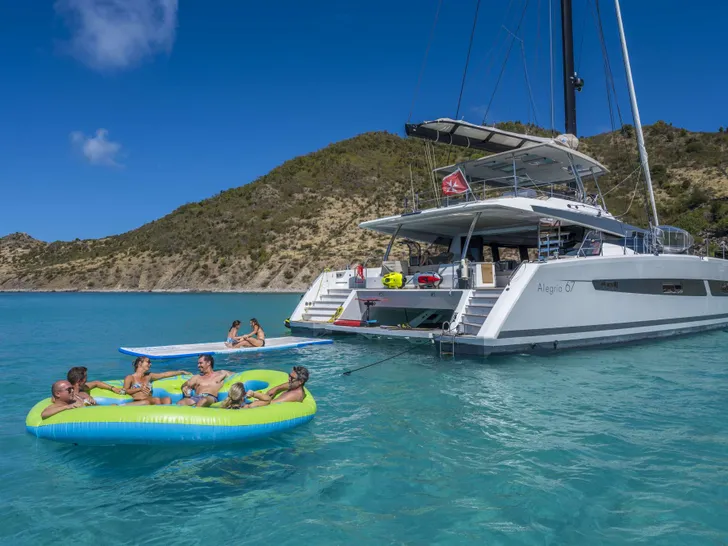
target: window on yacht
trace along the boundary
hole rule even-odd
[[[616,280],[604,280],[599,282],[599,289],[607,291],[619,291],[619,282]]]
[[[448,264],[453,262],[454,256],[450,249],[453,240],[443,237],[439,237],[434,241],[423,251],[420,265],[433,265]]]
[[[683,290],[682,283],[667,282],[662,283],[663,294],[682,294]]]

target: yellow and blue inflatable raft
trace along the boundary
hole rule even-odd
[[[226,380],[219,394],[220,402],[208,408],[200,408],[174,405],[182,397],[181,386],[190,376],[182,376],[154,381],[152,394],[159,397],[168,396],[172,397],[173,405],[140,406],[123,407],[124,402],[132,401],[130,397],[99,389],[90,391],[98,405],[65,411],[43,420],[40,413],[51,403],[50,397],[39,402],[29,412],[26,419],[26,430],[35,436],[61,442],[87,445],[144,444],[200,444],[209,445],[244,442],[274,435],[294,428],[312,420],[317,409],[315,400],[307,389],[303,402],[290,402],[249,409],[234,410],[219,408],[230,386],[237,382],[244,382],[246,390],[263,391],[288,381],[288,373],[270,370],[250,370],[234,375]],[[115,386],[120,386],[120,381],[106,381]]]

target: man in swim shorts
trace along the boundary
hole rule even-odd
[[[248,391],[245,397],[257,399],[243,407],[247,408],[254,408],[268,405],[272,403],[293,402],[302,402],[305,397],[304,386],[309,377],[309,373],[306,367],[300,366],[294,366],[289,375],[288,382],[272,388],[265,393],[257,393],[253,391]]]
[[[227,370],[214,371],[214,358],[210,355],[201,355],[198,359],[198,365],[199,375],[194,376],[182,385],[182,392],[184,397],[176,404],[181,405],[201,407],[206,407],[218,402],[218,394],[226,379],[235,373]],[[191,396],[190,391],[195,390],[195,395]]]
[[[45,408],[41,414],[43,420],[63,411],[83,407],[83,402],[77,398],[74,387],[66,380],[61,380],[55,382],[52,386],[52,404]]]
[[[90,394],[91,389],[98,388],[115,392],[117,394],[122,394],[123,390],[117,387],[112,386],[102,381],[97,381],[87,382],[87,368],[82,366],[70,368],[67,374],[67,379],[74,388],[75,396],[88,406],[97,404]]]

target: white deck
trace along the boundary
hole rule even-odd
[[[202,354],[216,355],[221,354],[228,354],[251,353],[268,351],[287,350],[312,345],[332,344],[333,340],[323,339],[314,339],[302,337],[266,338],[264,347],[252,347],[230,348],[226,346],[224,342],[215,342],[145,347],[119,347],[119,352],[134,356],[143,356],[153,359],[166,359],[198,356]]]
[[[291,328],[303,328],[323,334],[354,334],[369,337],[373,337],[389,339],[428,340],[441,333],[441,329],[415,329],[387,328],[379,326],[363,327],[341,326],[330,323],[325,323],[310,321],[291,321]]]

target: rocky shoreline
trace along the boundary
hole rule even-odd
[[[263,294],[301,294],[305,293],[305,289],[292,289],[288,290],[274,289],[267,289],[263,288],[246,290],[242,289],[238,290],[212,289],[158,289],[144,290],[122,289],[82,289],[71,288],[67,289],[54,289],[50,290],[36,289],[0,289],[0,294],[15,293],[141,293],[180,294],[254,294],[258,293]]]

